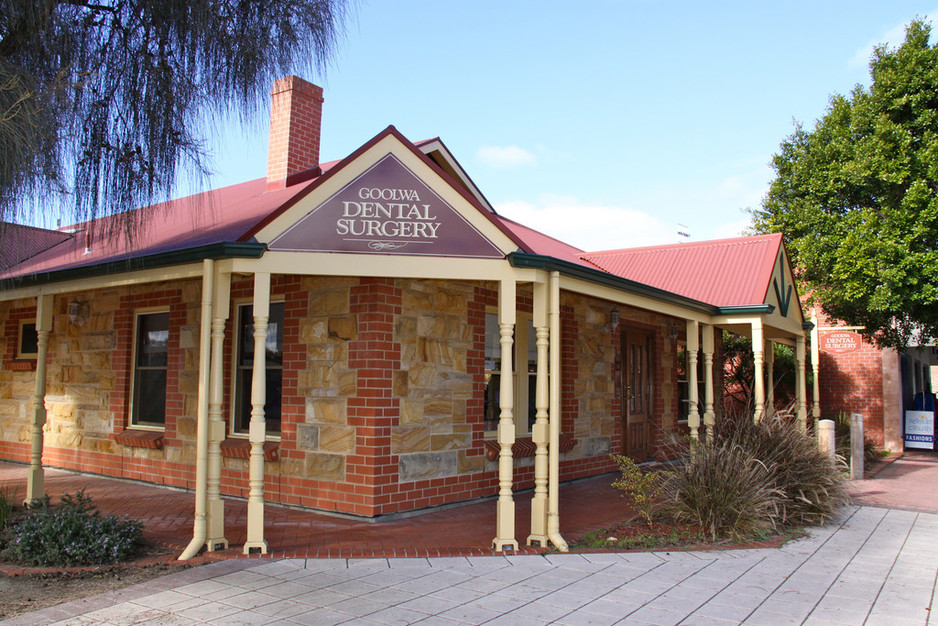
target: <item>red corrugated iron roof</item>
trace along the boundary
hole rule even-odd
[[[717,306],[752,305],[763,303],[782,241],[781,233],[765,235],[668,245],[585,253],[582,258],[598,268],[615,275]]]
[[[16,224],[3,221],[0,225],[0,240],[3,244],[0,248],[0,272],[33,257],[69,239],[72,235],[63,232]]]
[[[239,241],[255,224],[278,208],[288,203],[314,183],[314,179],[279,190],[267,191],[266,179],[262,178],[138,209],[140,213],[140,227],[131,239],[113,227],[117,218],[103,218],[91,223],[73,225],[57,231],[43,231],[64,238],[56,245],[25,259],[0,275],[6,277],[82,267],[159,253],[181,250],[215,243]],[[322,170],[326,170],[333,164],[324,164]]]
[[[495,218],[518,239],[524,243],[529,249],[530,253],[547,256],[591,267],[594,267],[582,258],[585,253],[580,249],[565,243],[531,228],[497,214]]]
[[[90,224],[81,224],[56,231],[9,224],[1,232],[0,279],[89,266],[220,243],[249,241],[256,231],[318,184],[388,133],[393,134],[422,156],[417,146],[430,145],[437,139],[411,144],[391,126],[342,161],[323,164],[321,175],[283,189],[269,191],[263,178],[139,209],[141,226],[130,239],[112,227],[115,217],[105,218]],[[507,218],[494,214],[480,206],[481,213],[515,242],[523,252],[545,256],[601,270],[614,275],[717,306],[763,304],[781,241],[781,234],[597,252],[586,252]],[[477,200],[457,181],[452,182],[473,206]],[[425,160],[443,176],[449,176],[429,159]]]

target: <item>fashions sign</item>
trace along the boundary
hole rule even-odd
[[[270,250],[399,254],[426,256],[454,256],[484,258],[504,258],[504,253],[475,227],[470,221],[392,154],[387,154],[335,194],[319,204],[296,223],[270,242]],[[467,205],[467,210],[475,212],[477,208]]]

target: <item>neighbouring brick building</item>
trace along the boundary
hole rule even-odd
[[[811,310],[816,320],[816,340],[812,342],[817,348],[820,371],[816,391],[819,406],[815,408],[815,414],[823,418],[847,421],[852,414],[863,414],[865,434],[880,449],[899,453],[905,449],[905,412],[922,407],[924,398],[933,394],[932,367],[938,364],[938,352],[934,346],[914,346],[901,350],[890,348],[881,349],[863,338],[858,327],[852,327],[826,317],[821,311]]]
[[[515,547],[514,491],[534,487],[530,541],[565,548],[559,525],[558,482],[614,470],[609,453],[625,453],[639,460],[668,458],[715,421],[714,392],[722,329],[752,336],[758,373],[773,341],[795,346],[799,365],[798,421],[804,425],[805,323],[780,235],[594,253],[584,252],[498,215],[439,139],[412,143],[391,126],[341,161],[319,163],[322,90],[291,76],[274,84],[268,177],[143,209],[144,226],[131,244],[104,220],[52,231],[5,223],[0,233],[6,249],[0,283],[0,458],[30,463],[28,499],[42,495],[42,466],[47,465],[195,489],[194,537],[184,556],[226,545],[222,495],[248,498],[248,539],[243,550],[263,550],[265,501],[371,517],[498,494],[494,547]],[[771,410],[771,393],[756,385],[756,414]]]

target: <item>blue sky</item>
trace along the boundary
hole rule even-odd
[[[868,62],[874,43],[900,44],[905,26],[914,17],[938,16],[938,1],[743,2],[660,2],[649,0],[597,0],[578,3],[530,0],[469,2],[360,0],[333,62],[323,75],[303,76],[325,88],[321,155],[324,161],[342,158],[391,123],[413,141],[439,136],[500,213],[588,250],[677,242],[678,223],[687,226],[693,241],[738,235],[748,222],[745,207],[757,207],[773,175],[768,162],[798,120],[810,128],[826,109],[830,96],[869,82]],[[214,157],[213,187],[264,176],[266,165],[267,112],[262,112],[254,125],[219,124],[227,129],[208,138]]]

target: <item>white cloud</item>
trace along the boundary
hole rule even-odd
[[[534,154],[523,148],[512,145],[507,146],[482,146],[477,151],[477,156],[481,161],[487,165],[498,168],[511,167],[516,167],[535,164],[537,160]]]
[[[586,204],[572,197],[544,196],[535,202],[515,201],[497,203],[495,209],[500,214],[576,247],[590,251],[672,243],[677,242],[676,227],[665,223],[647,213],[626,207]]]
[[[732,238],[742,236],[744,230],[748,229],[752,224],[750,219],[746,219],[733,222],[722,223],[712,230],[711,236],[715,239]]]
[[[875,47],[882,45],[889,47],[899,47],[905,40],[905,33],[906,23],[902,23],[889,29],[879,36],[871,40],[857,50],[854,54],[848,61],[848,67],[852,69],[867,67],[872,56]],[[938,10],[932,12],[932,14],[938,15]]]

